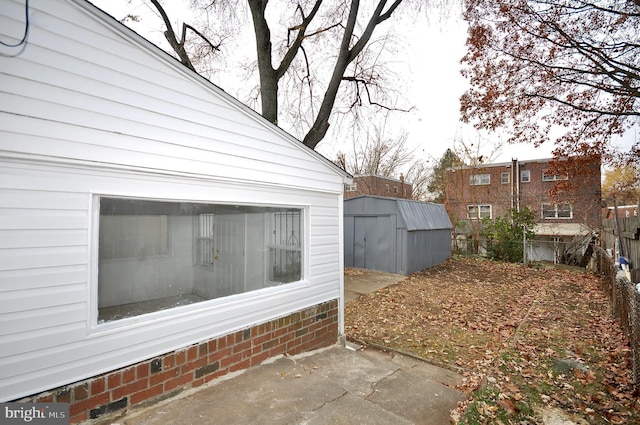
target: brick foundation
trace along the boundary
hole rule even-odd
[[[105,414],[144,402],[151,402],[172,396],[185,389],[199,386],[225,374],[257,365],[269,358],[286,353],[291,355],[328,346],[336,343],[338,335],[338,301],[333,300],[243,330],[158,356],[136,364],[60,388],[19,400],[25,402],[59,402],[70,403],[70,422],[75,423],[97,418]]]

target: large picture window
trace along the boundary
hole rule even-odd
[[[98,321],[102,323],[278,285],[299,281],[303,278],[303,209],[256,206],[212,204],[101,197],[99,201],[98,282]]]

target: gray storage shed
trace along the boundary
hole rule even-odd
[[[451,257],[451,246],[452,224],[443,205],[402,199],[368,196],[359,196],[344,201],[344,234],[345,266],[369,269],[407,275],[439,264]]]

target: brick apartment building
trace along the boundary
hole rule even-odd
[[[408,199],[412,199],[413,192],[411,183],[405,181],[403,174],[400,174],[400,178],[398,179],[376,175],[357,175],[353,177],[353,184],[345,186],[344,198],[347,199],[363,195],[368,195],[395,198]]]
[[[601,181],[600,158],[587,161],[581,165],[580,173],[569,173],[575,175],[557,175],[550,171],[551,159],[539,159],[522,161],[514,160],[504,163],[482,164],[475,168],[464,167],[448,170],[446,177],[446,193],[445,206],[453,222],[462,223],[456,228],[461,239],[473,236],[471,230],[484,217],[494,218],[500,216],[505,216],[510,208],[520,208],[526,206],[534,212],[536,219],[536,241],[531,249],[530,258],[555,261],[580,239],[588,237],[601,226]],[[552,190],[560,183],[566,186],[566,190],[559,191],[552,197]]]

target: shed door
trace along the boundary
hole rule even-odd
[[[390,216],[366,216],[354,217],[354,267],[390,272],[395,274],[395,246],[394,242],[395,220],[395,216]]]

